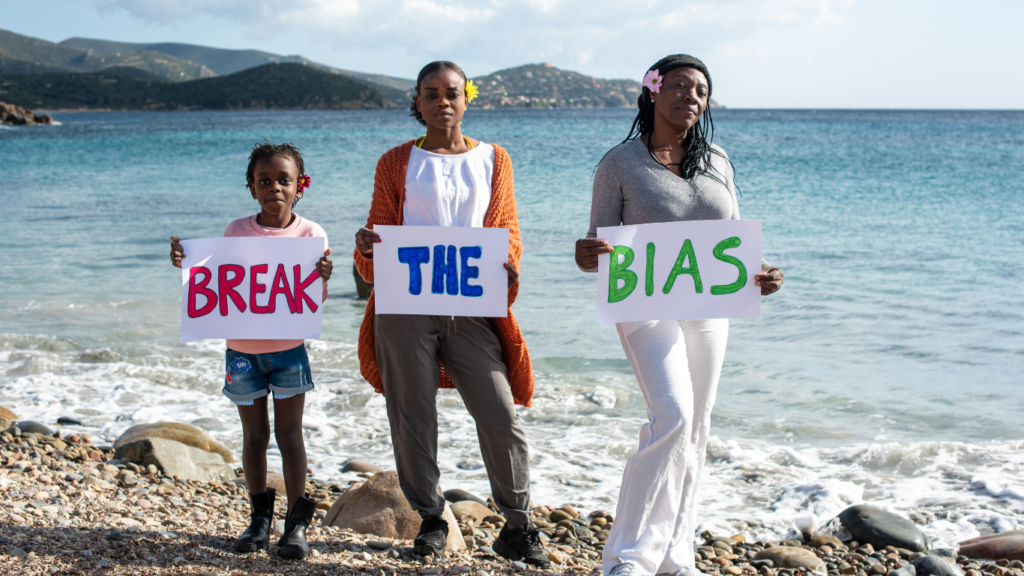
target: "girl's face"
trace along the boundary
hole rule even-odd
[[[672,70],[664,76],[662,88],[659,93],[651,95],[655,108],[655,115],[667,124],[675,131],[684,133],[697,123],[700,117],[707,107],[709,90],[706,78],[702,72],[690,67],[681,67]]]
[[[254,183],[251,189],[252,195],[260,204],[262,212],[270,216],[279,217],[289,213],[295,200],[302,197],[302,192],[297,191],[298,169],[294,161],[290,158],[275,155],[269,157],[261,158],[254,167]]]
[[[459,124],[467,108],[467,101],[465,95],[465,88],[466,80],[452,70],[438,70],[426,76],[421,82],[419,94],[416,98],[417,108],[428,126],[442,130],[447,130]]]

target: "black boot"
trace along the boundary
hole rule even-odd
[[[284,558],[302,560],[308,555],[310,549],[306,541],[306,531],[311,522],[318,503],[304,495],[295,504],[285,520],[284,532],[278,543],[278,554]]]
[[[528,529],[520,527],[511,528],[506,524],[495,539],[493,545],[493,550],[498,554],[512,561],[521,561],[527,564],[544,569],[548,568],[550,562],[545,553],[544,548],[541,542],[539,529],[534,526]]]
[[[251,508],[251,522],[247,530],[237,540],[235,546],[236,550],[242,552],[253,552],[266,548],[269,540],[274,508],[275,496],[275,489],[268,487],[263,494],[255,495],[250,494]]]
[[[442,553],[446,546],[449,527],[447,521],[442,517],[428,517],[423,519],[418,534],[414,540],[413,553],[417,555],[425,556]]]

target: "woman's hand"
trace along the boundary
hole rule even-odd
[[[766,296],[777,291],[782,287],[784,274],[780,269],[772,267],[766,264],[762,264],[762,273],[755,275],[755,285],[761,287],[761,295]]]
[[[180,238],[171,236],[171,250],[170,254],[172,265],[179,268],[182,268],[182,261],[185,256],[182,245],[180,243]]]
[[[380,238],[373,230],[362,227],[356,234],[356,247],[363,256],[367,258],[373,258],[373,253],[374,243],[382,242]]]
[[[324,252],[324,256],[316,263],[316,269],[321,279],[325,282],[327,282],[331,276],[333,268],[333,264],[329,256],[332,251],[328,249]]]
[[[519,274],[517,270],[510,264],[507,263],[503,265],[508,273],[508,287],[511,287],[518,282]]]
[[[589,271],[596,269],[598,265],[598,255],[603,254],[608,254],[613,252],[613,248],[607,241],[591,238],[583,238],[576,241],[575,254],[575,260],[579,268]]]

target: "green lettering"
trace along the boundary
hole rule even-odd
[[[634,251],[627,246],[615,246],[610,256],[608,303],[614,303],[626,299],[634,290],[638,281],[637,275],[628,269],[634,259]],[[622,288],[618,287],[618,280],[622,280],[624,284]],[[620,255],[624,256],[622,262],[618,261]]]
[[[645,290],[646,296],[650,297],[653,295],[654,287],[653,277],[654,271],[655,245],[654,243],[649,242],[646,247],[647,257],[646,267]]]
[[[737,267],[739,271],[738,277],[736,281],[727,285],[717,285],[711,287],[711,295],[724,295],[734,293],[738,291],[745,286],[747,279],[747,272],[743,263],[738,259],[724,253],[725,250],[737,247],[741,245],[741,240],[737,237],[732,237],[719,242],[713,250],[714,257],[719,260],[733,265]]]
[[[702,283],[696,259],[692,245],[691,240],[687,239],[682,246],[676,261],[670,272],[663,289],[663,294],[670,294],[678,275],[683,274],[691,275],[694,283],[696,293],[702,293]],[[684,267],[684,263],[688,260],[691,265],[688,267]]]

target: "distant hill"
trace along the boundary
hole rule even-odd
[[[640,83],[632,80],[616,80],[600,79],[575,72],[558,69],[549,63],[525,65],[507,69],[473,79],[480,89],[479,100],[474,101],[473,105],[485,108],[508,107],[591,108],[635,107],[641,88]],[[710,106],[719,107],[713,100]]]
[[[395,108],[395,104],[374,88],[351,78],[299,64],[265,64],[226,76],[173,83],[140,70],[109,68],[101,72],[21,75],[4,75],[0,84],[0,97],[7,102],[26,107],[48,109],[167,110],[252,110],[275,109],[364,109]]]
[[[105,54],[82,48],[61,45],[43,40],[20,35],[0,29],[0,74],[27,74],[66,71],[97,71],[112,67],[128,66],[146,71],[169,80],[185,80],[216,76],[214,72],[205,66],[161,52],[142,50]]]
[[[260,65],[271,63],[298,63],[317,67],[389,89],[383,91],[390,97],[405,97],[405,92],[414,88],[416,81],[383,75],[358,72],[336,68],[317,63],[297,55],[283,56],[256,50],[233,50],[178,43],[158,43],[146,44],[126,43],[75,37],[62,41],[61,46],[91,50],[95,53],[109,55],[120,53],[151,51],[162,53],[205,66],[219,75],[227,75]]]

